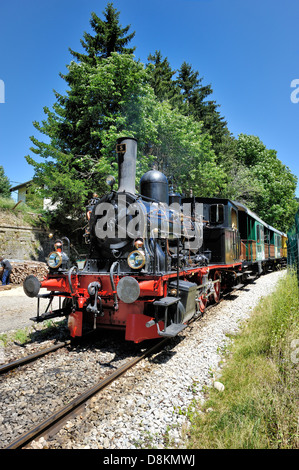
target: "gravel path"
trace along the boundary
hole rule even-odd
[[[29,318],[37,315],[37,299],[27,297],[21,285],[17,287],[13,286],[10,290],[0,291],[0,333],[12,330],[20,329],[28,326],[32,326],[33,322]],[[41,312],[42,314],[48,303],[48,299],[40,299]],[[53,308],[58,308],[58,299],[53,299]],[[41,289],[40,294],[48,293],[47,289]]]
[[[85,414],[70,420],[60,432],[47,441],[43,438],[32,444],[32,448],[109,449],[164,448],[167,444],[171,448],[184,448],[185,444],[182,437],[189,424],[185,413],[194,400],[204,400],[203,390],[205,386],[213,386],[213,377],[221,381],[221,354],[230,341],[229,336],[237,333],[243,321],[249,317],[252,310],[260,299],[273,291],[278,280],[285,276],[286,271],[271,273],[258,279],[252,284],[234,294],[233,299],[227,299],[206,313],[204,317],[171,341],[165,350],[140,363],[133,369],[127,372],[125,377],[118,379],[102,393],[87,405]],[[91,355],[89,360],[86,355],[83,361],[94,361],[96,356]],[[114,354],[113,349],[109,349],[112,359]],[[87,371],[90,365],[86,363]]]

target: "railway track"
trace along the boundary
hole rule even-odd
[[[129,361],[107,377],[91,387],[83,393],[70,401],[69,403],[33,427],[28,431],[9,443],[4,449],[19,449],[28,446],[34,440],[42,436],[52,436],[61,429],[64,423],[79,413],[87,401],[135,365],[146,357],[152,354],[162,347],[168,340],[167,338],[160,341],[156,345]],[[25,357],[4,365],[0,367],[0,375],[19,367],[34,361],[41,357],[71,344],[71,340],[58,343],[48,348],[43,349]],[[206,308],[206,312],[223,301],[225,297],[231,295],[235,292],[234,290],[227,293],[220,300],[217,304],[211,304]]]
[[[25,433],[10,443],[5,449],[20,449],[26,447],[35,439],[36,439],[47,433],[48,435],[51,431],[55,433],[61,428],[64,423],[79,412],[87,401],[127,371],[148,356],[158,351],[168,341],[167,337],[145,351],[137,357],[129,361],[111,374],[103,380],[102,380],[71,401],[65,406],[60,409]]]
[[[10,371],[27,364],[33,362],[38,359],[57,350],[67,346],[71,345],[72,341],[68,340],[66,341],[57,343],[52,346],[48,348],[44,348],[31,354],[26,356],[2,365],[0,367],[0,375],[4,374]],[[220,298],[219,302],[214,304],[208,305],[203,313],[204,314],[214,307],[216,305],[222,302],[227,296],[231,295],[235,292],[234,290],[227,293]],[[192,323],[199,319],[196,317],[189,323]]]
[[[31,354],[11,362],[0,366],[0,375],[1,375],[10,371],[18,367],[25,365],[34,361],[41,357],[42,357],[50,353],[67,346],[71,344],[71,340],[67,340],[69,341],[61,342],[57,343],[52,346],[48,348],[44,348]]]

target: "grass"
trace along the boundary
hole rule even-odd
[[[13,210],[14,207],[15,209],[15,211],[18,212],[26,213],[28,210],[32,211],[35,209],[30,208],[23,202],[17,205],[17,203],[11,198],[6,198],[0,197],[0,209],[7,210]]]
[[[40,342],[46,340],[50,338],[58,332],[62,330],[62,333],[66,323],[65,319],[56,321],[52,320],[47,320],[41,323],[38,328],[34,325],[30,327],[26,327],[21,329],[0,334],[0,347],[9,347],[10,343],[15,343],[20,346],[23,346],[37,340]]]
[[[17,204],[13,199],[0,197],[0,221],[6,223],[27,224],[33,225],[40,224],[40,221],[38,215],[43,211],[31,207],[22,202],[17,205]]]
[[[298,324],[299,302],[297,277],[289,273],[279,283],[276,291],[268,297],[263,299],[252,315],[246,326],[235,339],[228,354],[228,364],[224,369],[220,380],[225,386],[225,390],[220,393],[214,389],[210,390],[204,406],[197,404],[196,411],[188,414],[192,424],[188,431],[188,448],[223,449],[293,449],[299,447],[298,429],[299,425],[298,407],[299,401],[298,391],[299,387],[298,373],[299,355],[299,328]]]

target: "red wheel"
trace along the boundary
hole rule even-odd
[[[199,296],[199,309],[202,314],[205,310],[208,300],[203,294],[200,298]]]
[[[216,281],[218,282],[214,282],[214,289],[213,298],[215,303],[218,303],[220,299],[221,287],[221,275],[217,270],[214,275],[214,281]]]

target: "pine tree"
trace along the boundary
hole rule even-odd
[[[192,109],[190,109],[194,96],[198,91],[199,86],[202,79],[198,79],[199,72],[193,72],[191,65],[184,62],[181,67],[179,71],[178,77],[176,81],[181,93],[183,105],[186,109],[186,114],[191,114]]]
[[[0,197],[9,198],[11,194],[10,193],[10,189],[11,185],[10,185],[8,177],[5,174],[3,166],[0,165]]]
[[[175,81],[172,79],[176,72],[177,71],[171,69],[167,56],[164,60],[162,57],[161,51],[157,51],[153,54],[149,54],[148,59],[149,63],[147,65],[148,70],[150,70],[150,84],[154,90],[156,96],[160,102],[167,100],[173,103],[175,101],[175,97],[178,97],[178,90]]]
[[[203,124],[203,130],[211,136],[212,140],[213,148],[217,156],[224,150],[223,142],[226,138],[226,146],[227,144],[227,138],[230,134],[227,127],[227,123],[218,111],[219,105],[213,100],[206,100],[213,92],[211,85],[202,85],[203,77],[199,78],[199,72],[193,70],[191,65],[185,62],[184,62],[178,72],[178,77],[176,81],[178,87],[179,87],[182,99],[181,112],[187,115],[192,115],[197,121],[201,121]]]
[[[93,11],[91,17],[90,24],[96,35],[92,35],[86,32],[83,33],[84,39],[80,41],[87,54],[76,52],[71,49],[69,49],[72,55],[80,62],[88,63],[95,66],[97,62],[103,58],[108,58],[112,52],[132,54],[135,50],[135,47],[131,48],[125,48],[135,35],[135,31],[127,35],[130,28],[130,24],[124,28],[119,24],[119,17],[120,13],[113,7],[113,3],[108,3],[105,10],[103,13],[105,20],[101,20]]]

